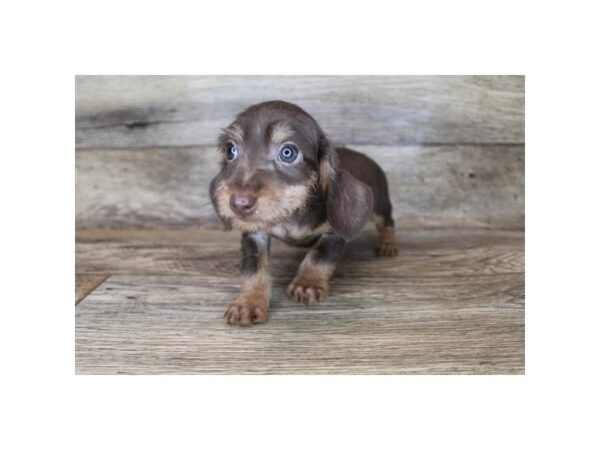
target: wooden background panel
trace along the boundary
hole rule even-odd
[[[219,226],[208,193],[209,182],[218,171],[218,157],[215,148],[176,148],[170,149],[84,150],[76,152],[76,224],[77,228],[112,227],[116,228],[137,227],[142,228],[192,226]]]
[[[76,80],[76,146],[81,148],[181,146],[213,145],[220,129],[228,125],[237,113],[254,103],[268,100],[281,99],[297,103],[317,119],[327,134],[339,144],[395,145],[400,144],[463,143],[524,143],[524,76],[78,76]]]
[[[495,226],[509,228],[522,228],[524,224],[524,147],[520,145],[441,145],[437,146],[353,146],[378,161],[387,173],[395,215],[401,225],[413,223],[419,226]],[[213,147],[188,148],[114,149],[89,149],[76,152],[76,224],[78,228],[111,228],[202,227],[216,228],[221,226],[214,214],[208,195],[208,183],[218,171],[218,158]]]

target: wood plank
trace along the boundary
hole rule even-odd
[[[177,149],[76,151],[76,227],[130,227],[134,228],[192,226],[200,225],[218,227],[219,223],[215,215],[209,198],[208,189],[210,181],[218,171],[217,155],[214,149],[177,148]]]
[[[413,226],[524,228],[524,149],[522,145],[484,146],[462,145],[440,145],[436,146],[352,146],[377,160],[387,173],[395,216],[399,222]],[[194,148],[108,149],[81,150],[76,152],[76,225],[80,228],[114,227],[119,228],[220,227],[208,196],[208,184],[218,171],[217,157],[213,147]]]
[[[108,275],[88,274],[75,274],[75,304],[78,304],[98,286],[104,281],[108,278]]]
[[[248,373],[311,374],[347,373],[354,374],[524,374],[524,273],[482,276],[454,277],[335,277],[332,284],[331,299],[311,309],[294,303],[284,297],[285,280],[276,276],[270,320],[267,324],[248,328],[229,327],[221,319],[224,309],[238,291],[237,280],[230,276],[112,276],[76,308],[76,372],[80,374],[244,374]]]
[[[383,145],[445,143],[524,143],[524,76],[77,76],[76,81],[76,145],[81,148],[213,145],[220,129],[228,125],[237,113],[252,104],[267,100],[282,99],[298,104],[316,118],[329,136],[340,144],[378,144]]]
[[[481,229],[467,230],[455,229],[397,230],[400,253],[396,259],[378,258],[374,251],[376,240],[375,231],[372,226],[349,244],[344,257],[335,274],[340,277],[368,277],[481,276],[497,274],[520,273],[524,272],[524,255],[523,232]],[[240,250],[240,234],[235,232],[225,233],[217,230],[78,230],[76,236],[76,267],[78,273],[93,273],[220,276],[228,274],[235,278],[239,272]],[[271,264],[274,275],[291,280],[299,264],[307,250],[290,247],[273,239],[271,251]]]

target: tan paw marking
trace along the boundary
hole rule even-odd
[[[268,318],[268,302],[266,298],[248,293],[241,293],[229,306],[225,312],[224,317],[227,323],[231,325],[239,325],[243,326],[266,322]]]
[[[314,304],[323,300],[325,300],[328,294],[328,284],[327,280],[315,278],[308,278],[298,275],[289,285],[286,292],[291,299],[297,302],[306,304],[307,305]]]
[[[395,236],[393,228],[386,227],[381,229],[379,233],[378,244],[376,250],[377,256],[386,256],[384,257],[396,256],[398,253]]]

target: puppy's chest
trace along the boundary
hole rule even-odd
[[[313,240],[331,229],[328,221],[316,227],[312,227],[308,225],[287,222],[273,226],[270,231],[271,235],[283,241],[293,244],[301,244]]]

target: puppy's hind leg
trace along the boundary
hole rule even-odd
[[[384,215],[375,213],[373,216],[373,220],[376,225],[378,233],[378,241],[376,250],[377,256],[384,256],[388,257],[397,255],[398,251],[395,234],[394,221],[391,215],[391,207],[389,213]]]

